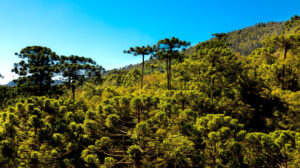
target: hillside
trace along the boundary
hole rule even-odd
[[[234,52],[240,53],[242,55],[248,55],[253,51],[258,48],[262,47],[262,41],[263,41],[267,38],[273,35],[279,35],[283,29],[283,22],[270,22],[266,23],[259,23],[253,26],[248,27],[230,32],[226,32],[229,36],[228,41],[231,45],[230,44],[230,48],[232,48]],[[188,48],[186,52],[187,55],[191,55],[193,52],[193,46],[189,48]]]
[[[293,168],[300,168],[300,47],[300,17],[294,16],[288,22],[261,24],[232,33],[228,41],[226,34],[217,34],[219,39],[214,39],[198,44],[194,49],[198,51],[190,55],[184,50],[189,46],[189,42],[174,37],[159,40],[157,48],[138,46],[127,51],[134,56],[150,54],[155,50],[156,59],[147,61],[144,68],[142,64],[129,66],[104,73],[102,67],[89,58],[74,56],[58,55],[49,48],[40,46],[30,46],[23,48],[19,54],[25,59],[15,64],[13,71],[19,75],[18,84],[14,86],[0,86],[0,167],[8,168],[21,167],[46,168],[51,167],[74,168],[211,168],[219,167],[224,168],[252,168],[261,167],[280,168],[284,167]],[[245,53],[255,50],[246,56],[237,53],[229,47],[230,40],[236,46],[244,46],[239,49]],[[66,82],[59,85],[50,85],[59,74]],[[268,36],[277,31],[277,24],[283,25],[284,31],[279,35]],[[267,40],[262,44],[258,44],[262,39]],[[44,60],[42,66],[40,60]]]
[[[259,23],[253,26],[248,27],[230,32],[226,32],[229,36],[228,41],[231,45],[230,44],[230,48],[232,48],[234,52],[240,53],[242,55],[248,55],[256,49],[262,47],[262,43],[265,39],[274,35],[278,35],[284,30],[283,23],[285,22],[269,22],[267,23]],[[133,64],[124,67],[119,69],[129,71],[135,68],[140,68],[142,64],[137,64],[131,65]],[[183,52],[187,55],[191,55],[194,51],[193,46],[191,46],[185,51]]]
[[[262,41],[271,36],[275,35],[279,35],[283,29],[283,22],[270,22],[266,23],[260,23],[253,26],[244,28],[240,30],[233,31],[228,33],[229,35],[229,43],[231,43],[231,47],[235,52],[239,52],[242,55],[248,55],[253,51],[258,48],[262,47]]]

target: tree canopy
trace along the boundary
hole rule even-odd
[[[211,167],[254,168],[258,167],[283,168],[300,167],[300,68],[299,39],[300,27],[299,16],[294,16],[288,22],[280,23],[284,31],[275,35],[269,24],[257,24],[257,31],[247,27],[244,31],[251,31],[246,37],[243,31],[240,37],[232,37],[240,33],[214,33],[211,39],[193,46],[192,50],[184,51],[190,44],[177,38],[168,38],[161,40],[154,46],[131,48],[124,53],[143,56],[141,64],[106,71],[90,58],[78,56],[60,56],[47,47],[31,46],[24,48],[17,55],[21,58],[21,62],[15,64],[13,71],[19,75],[17,86],[0,86],[0,168],[22,167],[45,168],[51,167],[74,168],[115,168],[128,167],[141,168],[172,167],[176,168]],[[238,43],[233,39],[243,39],[237,42],[242,45],[247,44],[252,51],[246,56],[235,51],[234,46]],[[248,44],[252,41],[253,34],[259,36],[263,34],[264,41],[256,48]],[[53,83],[57,78],[61,78],[62,84]],[[144,56],[155,54],[147,60]],[[273,28],[277,30],[275,22]]]

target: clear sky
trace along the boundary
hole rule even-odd
[[[154,44],[161,39],[174,36],[183,40],[187,40],[193,44],[209,39],[212,33],[226,32],[250,26],[260,22],[277,21],[285,21],[295,14],[300,15],[300,0],[294,0],[214,0],[104,0],[0,0],[0,73],[4,75],[5,79],[0,79],[0,84],[6,83],[14,77],[10,71],[14,63],[19,61],[18,57],[13,54],[19,52],[23,47],[34,45],[39,45],[48,47],[60,55],[78,55],[92,58],[99,64],[108,69],[116,68],[139,62],[141,58],[123,54],[122,51],[132,46],[137,46],[150,44]]]

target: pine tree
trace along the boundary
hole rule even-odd
[[[92,58],[88,58],[72,55],[68,57],[66,56],[61,56],[60,63],[60,70],[62,74],[62,76],[66,79],[66,83],[67,87],[72,89],[72,99],[75,99],[75,91],[76,87],[84,82],[87,78],[90,72],[91,75],[91,72],[95,72],[95,68],[96,62],[91,59]],[[99,73],[101,73],[102,68],[98,67]]]
[[[180,58],[181,54],[180,53],[181,49],[185,49],[186,47],[190,45],[190,43],[188,42],[179,40],[178,38],[172,37],[171,39],[165,38],[167,39],[160,40],[157,44],[157,51],[156,55],[159,59],[167,61],[166,62],[167,81],[167,86],[170,91],[172,89],[171,84],[171,79],[172,73],[171,75],[172,67],[172,59],[176,59]]]
[[[143,87],[143,82],[144,74],[145,60],[144,60],[146,55],[149,55],[153,53],[154,48],[153,48],[148,45],[149,46],[144,47],[146,46],[138,47],[138,46],[134,48],[131,47],[129,50],[124,50],[124,53],[133,54],[135,56],[142,55],[142,68],[141,83],[141,90]]]
[[[281,78],[282,85],[282,89],[289,89],[287,85],[286,84],[286,66],[289,66],[284,62],[286,61],[288,52],[291,51],[300,50],[298,49],[300,42],[300,35],[298,34],[290,34],[286,35],[282,33],[281,35],[273,36],[266,40],[265,43],[266,45],[278,50],[283,50],[282,71],[282,80]]]
[[[55,73],[58,72],[58,64],[59,56],[49,48],[45,47],[37,46],[28,46],[30,47],[23,48],[20,52],[15,54],[22,59],[19,63],[15,63],[12,71],[21,76],[16,80],[18,89],[22,92],[26,92],[32,95],[39,95],[37,96],[46,95],[51,95],[53,91],[51,91],[51,83],[54,83],[53,78]]]

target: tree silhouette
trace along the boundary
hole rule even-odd
[[[57,66],[59,62],[59,56],[49,48],[40,46],[28,46],[30,47],[23,48],[20,52],[15,54],[23,60],[18,63],[15,63],[12,72],[14,72],[20,76],[19,79],[16,80],[19,91],[23,92],[27,92],[31,94],[40,96],[46,94],[51,95],[52,91],[51,90],[51,83],[53,83],[53,78],[55,73],[59,71]]]
[[[285,79],[286,71],[286,66],[285,59],[286,61],[288,51],[292,50],[292,51],[298,48],[300,43],[300,36],[296,34],[285,35],[282,33],[281,35],[273,36],[265,41],[266,45],[268,45],[275,49],[283,50],[283,54],[282,79],[282,89],[288,89],[286,86]]]
[[[142,68],[141,83],[141,89],[143,88],[143,84],[144,70],[145,63],[144,60],[145,55],[149,55],[153,53],[154,49],[155,48],[153,48],[148,45],[149,46],[144,47],[146,46],[138,47],[138,46],[134,48],[131,47],[129,50],[124,50],[124,53],[133,54],[135,56],[142,55]]]
[[[103,79],[102,77],[103,73],[105,70],[102,66],[98,65],[94,66],[91,66],[91,68],[88,74],[88,77],[92,79],[90,80],[95,84],[101,84],[103,83]]]
[[[190,45],[190,43],[188,42],[179,40],[178,38],[172,37],[171,39],[165,38],[167,39],[160,40],[157,44],[157,50],[156,57],[157,55],[159,59],[167,61],[166,62],[167,80],[168,89],[170,90],[171,88],[171,71],[172,59],[175,59],[180,57],[181,56],[180,51],[181,49],[185,49],[186,47]]]
[[[85,81],[88,76],[89,72],[95,68],[96,62],[89,58],[81,57],[72,55],[68,57],[66,56],[61,56],[60,62],[61,60],[61,66],[60,71],[61,69],[62,76],[66,78],[66,81],[67,87],[72,89],[72,99],[75,99],[75,92],[76,86],[80,85],[84,81]]]

